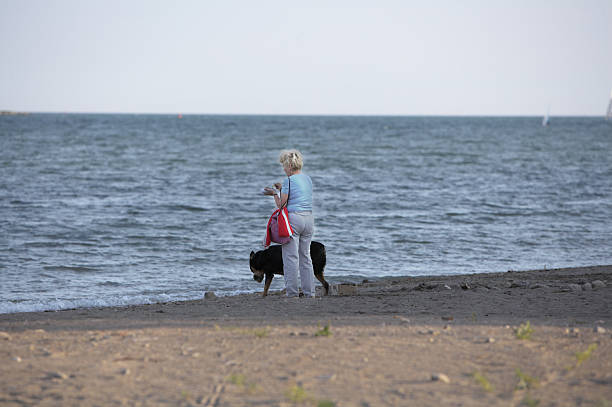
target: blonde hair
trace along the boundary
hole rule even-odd
[[[292,171],[298,171],[302,169],[303,165],[303,159],[302,154],[297,150],[294,149],[290,150],[283,150],[280,154],[279,161],[283,166],[283,167],[291,170]]]

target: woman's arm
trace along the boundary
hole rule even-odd
[[[281,193],[281,192],[277,190],[272,188],[268,187],[264,188],[264,194],[267,195],[273,195],[275,202],[277,208],[281,208],[284,204],[285,205],[288,199],[288,194]]]
[[[277,208],[281,208],[284,204],[285,205],[288,199],[288,194],[280,193],[280,198],[279,195],[275,194],[274,197]]]

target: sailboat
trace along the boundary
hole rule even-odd
[[[549,125],[549,113],[550,107],[547,111],[547,112],[542,121],[542,126],[545,127]]]
[[[611,92],[610,99],[607,110],[606,116],[606,120],[612,119],[612,90]]]

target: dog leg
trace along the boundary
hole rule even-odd
[[[263,297],[267,296],[268,290],[273,279],[273,275],[270,275],[266,274],[265,279],[265,283],[264,288]]]
[[[324,287],[325,291],[325,295],[328,295],[329,293],[329,285],[325,280],[323,275],[321,274],[315,274],[315,277],[321,282]]]

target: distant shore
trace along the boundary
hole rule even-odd
[[[5,115],[3,116],[10,115],[28,115],[31,113],[27,112],[18,112],[14,111],[0,110],[0,115]]]
[[[310,299],[286,299],[276,291],[264,299],[259,293],[162,304],[0,315],[0,405],[56,404],[105,405],[111,404],[196,405],[334,405],[338,406],[389,405],[531,405],[608,405],[612,400],[612,265],[561,269],[447,276],[386,278],[349,287],[344,292],[353,294]]]

